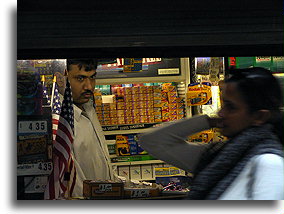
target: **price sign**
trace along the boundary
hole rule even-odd
[[[51,172],[53,168],[53,166],[52,162],[39,162],[41,163],[27,164],[21,164],[17,166],[17,174],[18,176],[31,175],[42,175],[44,174],[49,175]]]
[[[51,171],[52,169],[52,163],[50,162],[46,162],[42,163],[39,163],[38,165],[38,169],[42,171],[46,171],[44,172],[48,171]]]
[[[102,192],[107,192],[112,191],[112,185],[110,184],[99,184],[99,191]]]
[[[19,134],[32,133],[46,133],[47,131],[47,121],[43,120],[39,121],[19,121],[18,126],[18,132]]]
[[[149,197],[149,189],[134,189],[136,190],[132,190],[131,195],[132,198],[148,197]]]
[[[158,75],[164,75],[175,74],[179,74],[180,73],[179,68],[171,68],[167,69],[158,69]]]

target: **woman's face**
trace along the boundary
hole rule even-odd
[[[223,92],[222,94],[223,106],[222,108],[218,113],[222,120],[222,125],[221,132],[224,136],[229,137],[233,137],[235,136],[245,129],[249,127],[253,124],[254,120],[253,114],[249,113],[248,106],[244,101],[242,98],[240,93],[238,92],[236,83],[226,83],[224,86]]]

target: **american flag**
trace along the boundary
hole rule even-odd
[[[56,134],[58,127],[59,115],[61,111],[61,104],[58,88],[56,83],[55,82],[54,96],[53,100],[52,113],[52,126],[53,136],[53,140],[55,140]]]
[[[45,199],[62,199],[68,197],[65,195],[71,196],[73,191],[76,179],[76,171],[71,153],[74,136],[74,121],[73,102],[71,90],[70,85],[67,79],[66,86],[64,95],[64,99],[62,103],[62,107],[58,123],[58,127],[55,140],[53,142],[53,163],[54,165],[52,173],[49,177],[49,181],[46,188],[45,193]],[[68,181],[70,181],[71,186],[70,186]]]
[[[49,104],[50,106],[50,102],[51,103],[48,95],[46,85],[45,87],[45,82],[44,81],[42,82],[43,88],[43,98],[46,98],[48,106]]]
[[[58,87],[56,83],[55,82],[54,96],[53,100],[52,113],[57,114],[59,115],[61,111],[61,104],[59,94]]]

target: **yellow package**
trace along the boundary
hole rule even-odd
[[[117,116],[120,117],[124,117],[125,113],[125,110],[123,109],[117,109],[116,112]]]
[[[116,110],[116,103],[110,103],[110,110]]]
[[[109,118],[110,116],[110,111],[102,111],[102,114],[104,118]]]
[[[162,103],[161,99],[154,99],[154,107],[162,107]]]
[[[162,85],[162,89],[164,92],[168,92],[168,86],[171,86],[173,84],[169,83],[165,83],[163,84]]]
[[[133,117],[131,116],[127,116],[129,117],[125,117],[125,123],[128,124],[133,124]]]
[[[161,86],[153,86],[153,92],[156,93],[161,93],[162,89]]]
[[[140,105],[140,101],[135,101],[133,102],[132,103],[133,109],[137,109],[141,108]]]
[[[131,155],[130,154],[128,140],[127,136],[121,135],[116,135],[116,154],[119,156]]]
[[[190,106],[194,106],[203,105],[212,104],[212,99],[211,84],[208,82],[205,82],[201,83],[193,83],[188,85],[187,94],[187,105]]]
[[[170,92],[176,92],[177,90],[176,91],[176,86],[169,85],[171,86],[167,86],[167,91]]]
[[[148,94],[153,94],[154,91],[153,86],[148,86]]]
[[[103,103],[102,108],[103,111],[109,111],[110,109],[110,103]]]
[[[129,102],[125,103],[125,109],[128,110],[132,110],[133,108],[133,103],[132,102]]]
[[[131,87],[132,90],[132,94],[135,95],[140,93],[140,87],[138,86],[133,86],[135,87]]]
[[[137,109],[133,109],[132,112],[131,112],[133,117],[137,117],[141,114],[139,114],[139,110]]]
[[[121,108],[121,110],[125,109],[125,103],[123,102],[117,102],[116,106],[117,104],[117,109],[120,110]]]
[[[195,134],[190,136],[189,139],[190,142],[196,142],[209,143],[213,141],[214,136],[214,132],[210,130],[206,130],[206,131],[199,132]]]
[[[127,95],[132,95],[132,87],[124,87],[124,93],[125,97]]]
[[[155,167],[154,170],[155,177],[161,177],[166,176],[167,178],[170,174],[169,167]]]
[[[133,102],[137,102],[141,100],[140,99],[139,94],[133,94],[132,97]]]
[[[124,116],[127,117],[132,117],[133,115],[132,114],[132,110],[128,110],[124,111]]]

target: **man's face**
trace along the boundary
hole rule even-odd
[[[74,104],[76,104],[80,109],[82,106],[82,104],[87,103],[89,100],[93,95],[94,88],[95,86],[96,70],[86,71],[84,65],[80,70],[78,66],[79,65],[71,65],[69,70],[67,74],[67,76],[70,82]]]

